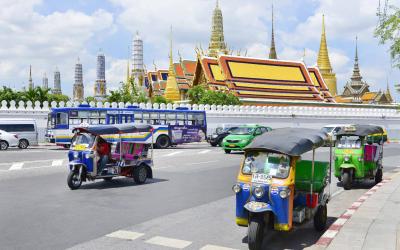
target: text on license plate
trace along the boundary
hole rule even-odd
[[[252,182],[255,183],[269,184],[270,180],[269,176],[267,174],[257,173],[253,173],[252,176]]]

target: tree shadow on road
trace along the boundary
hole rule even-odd
[[[289,232],[281,232],[270,230],[264,232],[263,250],[288,249],[303,249],[311,246],[315,244],[323,234],[324,232],[320,232],[315,230],[313,225],[313,221],[312,219],[302,224],[295,224],[294,228]],[[336,221],[337,217],[328,217],[326,230]],[[248,237],[246,236],[242,239],[242,243],[248,244]]]
[[[147,179],[145,183],[143,184],[136,184],[133,179],[134,178],[115,178],[109,181],[101,180],[97,180],[94,182],[89,182],[83,183],[80,189],[106,189],[119,188],[135,186],[144,186],[153,184],[161,182],[170,181],[167,179],[158,179],[160,178]]]

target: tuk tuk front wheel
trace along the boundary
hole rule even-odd
[[[317,231],[321,231],[325,230],[327,221],[327,206],[325,205],[320,205],[317,210],[316,214],[314,216],[314,227]]]
[[[352,181],[351,171],[345,171],[343,172],[341,177],[343,186],[345,190],[349,190],[351,189]]]
[[[68,185],[71,190],[75,190],[79,188],[80,187],[82,183],[82,179],[79,177],[79,173],[74,171],[71,171],[68,176],[67,181]]]
[[[231,150],[227,149],[224,150],[226,154],[230,154],[231,152]]]
[[[144,165],[140,165],[140,166],[134,168],[133,173],[134,180],[137,184],[141,184],[145,183],[145,182],[147,178],[147,170],[145,166]]]
[[[261,250],[262,248],[263,237],[264,231],[264,222],[262,218],[254,217],[255,218],[251,218],[248,228],[248,244],[249,250]]]
[[[382,169],[378,169],[375,175],[375,183],[377,184],[381,182],[382,180],[383,172],[382,174]]]

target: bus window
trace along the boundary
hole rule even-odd
[[[137,123],[142,123],[142,112],[136,112],[132,113],[134,114],[134,122]]]
[[[165,112],[161,112],[160,114],[159,112],[159,119],[160,125],[164,125],[167,124],[166,115],[166,113]]]
[[[99,120],[99,124],[106,124],[106,111],[99,111],[99,116],[100,114]]]
[[[176,117],[176,113],[170,112],[172,113],[166,113],[166,120],[168,125],[175,125],[177,124]]]
[[[64,125],[68,124],[68,115],[65,113],[57,113],[56,116],[56,124],[59,125]]]
[[[89,124],[94,125],[96,125],[100,124],[100,115],[99,111],[91,111],[90,114],[90,120]]]
[[[158,125],[160,124],[159,117],[159,113],[157,112],[151,112],[150,114],[151,124],[154,125]]]
[[[188,113],[187,125],[196,125],[196,120],[195,113]]]
[[[150,115],[150,113],[148,112],[144,112],[142,113],[143,117],[143,123],[146,124],[151,124]]]
[[[74,125],[79,125],[83,123],[89,123],[89,111],[82,111],[72,110],[68,113],[70,113],[69,120],[69,124]]]
[[[193,125],[202,126],[204,125],[204,114],[202,113],[195,113],[197,114],[193,114],[194,118],[194,119],[195,124]]]
[[[186,124],[185,113],[177,113],[177,124],[180,125],[184,125]]]

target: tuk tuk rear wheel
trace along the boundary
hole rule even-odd
[[[103,180],[106,181],[110,181],[114,178],[112,177],[104,177]]]
[[[144,165],[140,165],[140,166],[134,168],[133,174],[134,180],[137,184],[141,184],[145,183],[145,182],[147,178],[147,170],[145,166]]]
[[[314,227],[317,231],[321,231],[325,230],[327,221],[327,206],[325,205],[320,205],[317,210],[316,214],[314,216]]]
[[[382,180],[383,172],[382,174],[382,169],[378,169],[375,175],[375,183],[377,184],[381,182]]]
[[[342,178],[341,176],[343,186],[345,190],[350,190],[351,188],[352,183],[352,179],[351,172],[349,171],[344,171],[342,174]]]
[[[79,178],[79,173],[72,171],[71,171],[68,176],[67,181],[68,185],[71,190],[75,190],[79,188],[81,188],[80,187],[82,183],[82,180],[83,179]]]
[[[263,237],[264,231],[264,222],[262,218],[254,217],[255,218],[251,218],[248,228],[248,244],[249,250],[261,250],[262,248]]]

